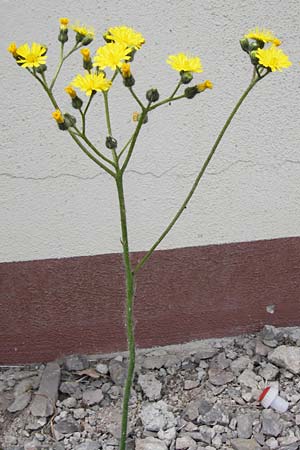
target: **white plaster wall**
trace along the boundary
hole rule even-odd
[[[209,78],[215,83],[215,88],[190,101],[186,100],[156,110],[143,129],[126,177],[127,206],[132,250],[146,250],[165,227],[184,198],[227,116],[249,81],[252,69],[246,54],[240,50],[239,39],[248,29],[258,25],[272,29],[284,42],[283,47],[295,65],[284,72],[271,74],[256,86],[232,124],[188,208],[160,248],[169,248],[300,235],[300,65],[300,13],[298,0],[264,0],[184,0],[120,1],[114,0],[90,1],[1,0],[1,41],[2,51],[0,95],[2,105],[0,169],[0,232],[1,236],[0,261],[24,260],[120,252],[118,213],[113,180],[103,173],[73,145],[67,133],[59,132],[51,116],[52,108],[41,89],[25,70],[17,67],[5,50],[11,39],[21,43],[34,40],[49,44],[49,72],[53,69],[58,52],[57,19],[63,16],[78,19],[95,27],[99,37],[91,48],[102,46],[101,33],[110,26],[126,24],[142,32],[148,42],[137,54],[133,68],[136,79],[136,91],[141,97],[149,87],[158,86],[162,97],[170,93],[176,82],[176,74],[164,62],[169,54],[186,51],[201,57],[205,71],[194,78],[200,81]],[[133,130],[131,115],[137,106],[120,83],[112,92],[112,124],[115,137],[122,143]],[[66,66],[57,84],[56,94],[63,108],[68,109],[69,101],[62,89],[81,68],[81,57],[78,53]],[[96,139],[105,139],[103,109],[100,94],[91,111],[96,116],[91,134]]]

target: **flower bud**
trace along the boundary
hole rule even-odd
[[[65,123],[67,127],[67,129],[70,127],[74,126],[76,123],[76,118],[68,113],[64,113]]]
[[[61,18],[59,19],[60,25],[60,29],[62,30],[66,30],[68,26],[69,22],[69,19],[64,17],[65,18]]]
[[[17,56],[17,47],[15,42],[11,42],[8,48],[7,49],[8,52],[11,53],[14,58],[17,58],[18,54]]]
[[[239,40],[242,50],[248,53],[249,51],[249,40],[246,38],[242,38],[241,40],[240,38],[240,42]]]
[[[47,69],[47,65],[43,64],[42,64],[35,69],[37,73],[41,74],[45,72]]]
[[[64,43],[68,41],[68,30],[67,28],[65,29],[60,29],[58,37],[58,41],[64,44]]]
[[[133,122],[138,122],[140,118],[141,114],[137,112],[135,112],[132,114],[132,118]],[[144,118],[143,123],[144,124],[148,122],[148,116],[147,114]]]
[[[188,84],[192,81],[193,77],[192,73],[187,71],[182,71],[184,70],[180,71],[181,81],[184,84]]]
[[[213,88],[213,84],[210,80],[206,80],[206,81],[200,84],[196,85],[198,92],[200,93],[206,90],[207,89],[211,89]]]
[[[249,46],[249,51],[252,52],[250,51],[255,51],[259,48],[261,48],[258,41],[254,41],[256,42],[252,42]]]
[[[90,50],[87,48],[83,49],[79,52],[82,54],[83,58],[83,67],[84,69],[89,71],[93,68],[93,64],[90,55]]]
[[[251,63],[255,66],[257,65],[259,61],[256,55],[256,51],[251,51],[250,54]]]
[[[192,86],[194,87],[187,87],[184,92],[186,98],[191,99],[195,97],[199,92],[198,87],[196,86]]]
[[[83,46],[84,45],[85,46],[90,44],[93,40],[93,37],[91,35],[87,35],[86,36],[85,35],[81,41]]]
[[[107,136],[106,139],[106,147],[109,149],[113,150],[117,148],[117,140],[111,136]]]
[[[157,89],[155,88],[151,88],[153,89],[149,89],[146,93],[146,97],[149,102],[154,102],[158,101],[159,97],[159,93]]]
[[[131,75],[127,78],[123,78],[123,83],[125,87],[131,87],[135,84],[135,80],[133,76]]]
[[[83,101],[76,95],[72,100],[71,102],[74,109],[79,109],[77,110],[81,109],[82,105],[83,105]]]

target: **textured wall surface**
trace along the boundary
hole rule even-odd
[[[170,248],[293,236],[300,235],[300,159],[299,152],[300,130],[300,105],[299,98],[300,76],[300,25],[298,0],[285,0],[283,9],[281,0],[226,1],[222,0],[142,1],[91,0],[87,1],[1,0],[2,60],[0,95],[2,104],[0,170],[0,229],[1,239],[0,262],[120,252],[118,214],[115,188],[110,178],[101,172],[74,146],[66,133],[59,132],[51,116],[52,108],[41,89],[25,70],[17,67],[5,50],[11,39],[20,44],[27,41],[37,41],[49,44],[49,73],[53,72],[58,54],[57,19],[62,16],[78,19],[95,27],[98,37],[91,47],[95,49],[102,44],[101,34],[109,26],[127,24],[142,32],[147,43],[137,54],[133,68],[137,82],[135,91],[142,96],[149,87],[156,86],[164,97],[171,92],[177,81],[176,74],[164,62],[169,54],[186,51],[201,57],[205,73],[197,75],[196,80],[211,79],[215,85],[214,89],[190,101],[186,100],[165,106],[153,112],[148,123],[143,129],[126,177],[127,203],[132,250],[146,250],[167,224],[188,191],[198,170],[235,102],[250,80],[252,68],[245,53],[240,50],[239,38],[252,27],[259,25],[272,29],[283,41],[283,48],[295,64],[284,72],[271,74],[255,87],[225,137],[200,187],[176,227],[159,248]],[[119,81],[111,93],[113,135],[123,143],[133,131],[132,112],[136,110],[135,103]],[[77,55],[66,64],[56,87],[56,94],[63,109],[69,109],[69,101],[62,88],[81,70],[81,56]],[[91,110],[94,119],[87,124],[94,139],[103,142],[105,137],[102,102],[99,94]]]

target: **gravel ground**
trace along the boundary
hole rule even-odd
[[[297,450],[300,446],[300,328],[276,328],[267,325],[259,333],[231,338],[200,341],[188,344],[154,349],[138,352],[136,374],[131,397],[128,450],[203,450],[226,449],[245,450],[268,449]],[[7,450],[100,450],[117,450],[120,433],[120,416],[122,391],[126,373],[126,357],[122,355],[107,355],[87,357],[80,355],[72,355],[63,360],[45,364],[16,367],[0,367],[0,450]],[[286,413],[278,413],[272,409],[264,409],[257,400],[265,386],[278,386],[281,396],[290,403]]]

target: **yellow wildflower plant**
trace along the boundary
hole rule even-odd
[[[58,109],[52,113],[52,117],[56,120],[57,123],[62,123],[64,122],[64,118],[60,110]]]
[[[198,84],[197,87],[198,92],[202,92],[206,90],[207,89],[212,89],[213,87],[213,83],[209,80],[207,80],[202,83]]]
[[[7,50],[8,52],[12,54],[12,56],[16,57],[17,55],[17,47],[15,42],[11,42],[8,47]]]
[[[62,30],[66,30],[68,26],[69,23],[69,19],[67,18],[61,18],[59,19],[60,25],[60,29]]]
[[[276,37],[272,32],[272,31],[265,29],[261,29],[257,27],[253,30],[249,30],[248,34],[244,35],[245,38],[250,39],[256,40],[265,43],[271,43],[275,45],[276,46],[280,46],[281,44],[281,40]]]
[[[110,80],[106,79],[104,74],[102,72],[98,74],[94,73],[85,73],[84,76],[79,74],[75,77],[71,84],[75,87],[79,88],[81,91],[85,92],[87,96],[91,96],[92,93],[96,91],[108,91],[112,84]]]
[[[277,71],[282,71],[283,68],[289,68],[292,64],[287,55],[280,49],[274,45],[266,49],[258,49],[255,53],[255,55],[258,59],[259,64],[266,68],[270,69],[272,72]]]
[[[107,66],[113,70],[116,70],[117,68],[122,66],[123,62],[130,60],[132,49],[128,48],[126,44],[116,43],[108,43],[100,48],[99,47],[94,58],[94,66],[104,70]]]
[[[77,96],[76,92],[73,87],[69,85],[70,86],[65,87],[65,89],[64,89],[67,94],[72,98],[75,98]]]
[[[166,62],[175,70],[179,72],[183,71],[186,72],[192,72],[199,73],[203,71],[203,70],[200,58],[198,57],[189,56],[184,53],[179,53],[176,55],[170,55],[167,60]]]
[[[16,51],[17,63],[24,68],[36,68],[40,66],[45,64],[47,59],[46,52],[47,51],[46,47],[40,44],[33,42],[30,48],[28,42],[19,47]]]
[[[120,26],[116,27],[110,27],[104,35],[104,39],[109,42],[113,42],[117,43],[124,44],[128,47],[134,48],[136,50],[140,49],[145,42],[145,40],[141,33],[137,32],[132,28],[125,26]]]
[[[80,35],[84,37],[87,37],[93,39],[95,38],[95,32],[93,27],[88,27],[85,25],[81,25],[78,21],[74,23],[76,24],[71,25],[71,29]]]
[[[121,72],[123,77],[126,78],[130,77],[131,75],[131,68],[130,63],[123,63],[121,67]]]
[[[83,58],[85,61],[89,61],[90,59],[90,50],[87,48],[83,48],[85,49],[81,49],[80,52],[83,57]]]

